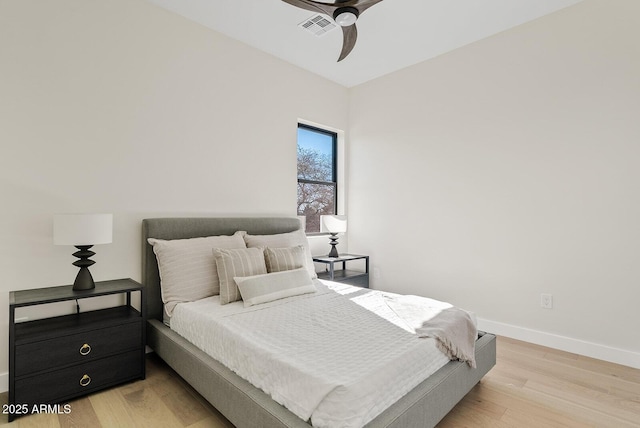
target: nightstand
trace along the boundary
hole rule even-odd
[[[325,256],[317,256],[313,257],[313,261],[317,263],[322,263],[327,265],[328,270],[322,272],[318,272],[318,278],[332,281],[348,283],[348,284],[366,288],[369,288],[369,256],[350,254],[342,254],[336,258]],[[365,267],[365,271],[349,270],[346,269],[346,263],[350,262],[363,259]],[[335,269],[335,263],[342,263],[341,269]]]
[[[95,288],[90,290],[74,291],[72,285],[10,292],[9,323],[9,421],[19,416],[37,411],[40,405],[52,405],[107,388],[114,385],[145,377],[145,320],[146,316],[144,286],[130,279],[95,282]],[[77,300],[117,294],[125,295],[125,304],[103,309],[16,323],[16,309],[22,307]],[[141,312],[131,306],[131,295],[134,291],[140,293]]]

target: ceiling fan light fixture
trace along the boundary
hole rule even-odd
[[[344,8],[339,8],[335,10],[334,15],[334,21],[339,25],[343,27],[347,27],[353,25],[357,20],[359,15],[359,11],[355,8],[351,7],[342,7]]]

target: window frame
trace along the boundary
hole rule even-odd
[[[338,206],[339,198],[338,194],[339,190],[338,179],[338,141],[339,137],[338,132],[312,125],[300,122],[298,122],[297,130],[301,128],[331,137],[332,141],[332,161],[331,165],[332,171],[332,181],[313,180],[297,178],[297,183],[327,185],[333,187],[333,214],[335,215],[340,212]],[[325,235],[328,233],[320,232],[306,232],[306,234],[311,236],[318,235]],[[299,141],[296,141],[296,149],[298,146]]]

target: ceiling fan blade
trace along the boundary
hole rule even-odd
[[[355,6],[360,12],[361,14],[369,8],[382,1],[383,0],[362,0],[364,1],[359,1]]]
[[[337,0],[332,3],[327,3],[310,0],[281,0],[291,5],[302,9],[325,14],[336,20],[336,16],[347,9],[352,9],[348,13],[355,16],[354,22],[364,11],[383,0]],[[351,52],[356,44],[357,36],[357,31],[356,24],[348,25],[348,23],[341,23],[343,34],[343,46],[338,61],[339,62],[346,58]]]
[[[357,38],[357,31],[356,24],[346,27],[342,27],[343,33],[343,45],[338,62],[342,61],[342,60],[348,56],[353,49],[355,45]]]

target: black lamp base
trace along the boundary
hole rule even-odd
[[[96,263],[92,260],[89,259],[96,253],[89,250],[93,245],[84,245],[75,247],[80,250],[72,254],[80,259],[76,261],[72,264],[80,268],[80,269],[77,275],[73,286],[73,290],[89,290],[95,288],[95,284],[88,267]]]
[[[338,239],[337,234],[334,233],[333,232],[329,238],[330,240],[331,249],[328,255],[328,257],[336,258],[340,257],[336,247]]]

